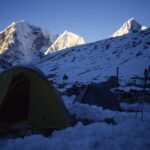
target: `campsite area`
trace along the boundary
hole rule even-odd
[[[150,150],[150,0],[58,0],[0,0],[0,104],[0,150]]]
[[[59,150],[63,149],[68,150],[74,150],[79,149],[83,150],[100,149],[104,150],[108,149],[127,150],[125,149],[148,150],[150,146],[150,105],[147,101],[146,96],[141,97],[141,101],[131,102],[131,100],[127,102],[123,99],[119,101],[117,99],[119,92],[117,92],[117,98],[113,92],[103,83],[99,84],[97,83],[82,85],[77,84],[68,89],[70,94],[71,90],[74,95],[68,94],[68,92],[61,92],[66,90],[64,85],[59,92],[50,84],[45,76],[38,68],[29,66],[16,66],[1,73],[0,77],[2,94],[1,95],[0,124],[1,127],[0,132],[0,148],[3,150],[20,150],[20,148],[24,150],[45,149],[50,149]],[[78,96],[75,95],[79,92]]]

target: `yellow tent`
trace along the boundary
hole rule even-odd
[[[71,118],[69,113],[65,107],[60,96],[56,90],[48,81],[42,73],[36,68],[29,67],[23,66],[18,66],[10,69],[0,74],[0,123],[6,122],[10,124],[13,124],[19,122],[23,120],[27,120],[32,127],[35,128],[52,128],[59,129],[64,128],[70,126],[71,122]]]

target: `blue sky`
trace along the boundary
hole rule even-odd
[[[14,21],[25,20],[33,24],[49,30],[50,32],[58,34],[66,30],[73,32],[80,35],[80,36],[84,37],[87,42],[91,42],[106,38],[113,34],[122,24],[130,18],[134,18],[143,25],[150,26],[150,0],[0,0],[0,31],[2,30],[12,22]]]

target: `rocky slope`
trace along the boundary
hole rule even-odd
[[[143,30],[139,30],[136,32],[131,32],[127,34],[125,31],[124,35],[110,38],[96,42],[83,45],[74,47],[58,52],[52,54],[44,58],[39,61],[37,66],[41,68],[50,80],[57,84],[64,83],[68,84],[72,84],[76,82],[85,82],[83,83],[92,82],[101,82],[107,80],[111,76],[116,75],[116,68],[119,67],[119,76],[122,85],[127,85],[132,82],[133,82],[131,78],[137,76],[143,76],[144,69],[150,65],[150,28]],[[129,27],[135,26],[132,23],[135,24],[134,20]],[[127,29],[131,31],[133,29],[128,28],[124,30],[126,31]]]

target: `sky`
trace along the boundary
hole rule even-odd
[[[0,0],[0,31],[1,31],[10,24],[15,21],[25,20],[31,23],[31,24],[39,26],[49,31],[54,34],[59,34],[66,30],[77,34],[83,37],[86,42],[92,42],[100,40],[111,36],[115,31],[119,29],[124,22],[131,18],[135,18],[138,22],[146,26],[150,27],[150,0]]]

